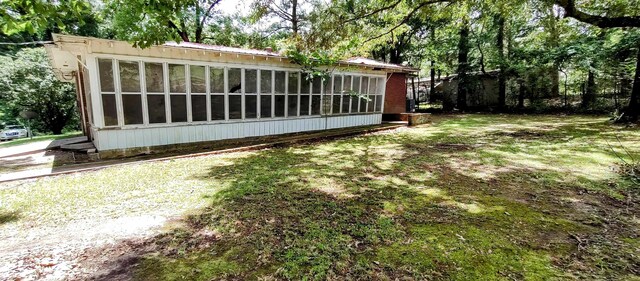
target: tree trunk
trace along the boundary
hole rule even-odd
[[[640,113],[640,46],[638,46],[636,68],[634,77],[634,81],[631,95],[629,105],[625,113],[625,114],[630,121],[634,122],[638,121]]]
[[[431,79],[429,97],[429,102],[433,103],[434,102],[435,84],[435,76],[436,72],[435,67],[435,59],[432,58],[431,62],[430,77]],[[435,42],[435,27],[432,27],[431,32],[431,40]]]
[[[524,102],[526,91],[525,84],[523,80],[521,80],[519,84],[519,89],[518,102],[518,106],[516,106],[520,109],[523,109],[524,107]]]
[[[497,42],[498,54],[500,62],[500,65],[498,81],[498,91],[499,89],[498,98],[498,106],[501,111],[505,109],[506,105],[506,67],[504,49],[505,20],[502,15],[498,15],[497,24],[498,22],[498,29]]]
[[[559,33],[557,28],[557,24],[558,20],[555,15],[554,10],[554,6],[551,4],[549,14],[549,41],[548,43],[550,48],[555,49],[559,47]],[[554,63],[550,70],[549,69],[549,74],[551,79],[551,83],[550,96],[553,98],[559,97],[559,66],[555,61]],[[556,51],[552,50],[550,51]]]
[[[460,30],[460,36],[458,48],[458,67],[457,72],[458,76],[457,105],[458,109],[463,110],[467,110],[467,96],[469,89],[469,83],[467,75],[469,71],[469,26],[468,20],[465,19],[462,26]]]
[[[294,37],[296,37],[297,36],[299,31],[298,22],[297,10],[298,6],[298,0],[292,0],[292,15],[291,13],[292,31]]]
[[[596,95],[597,91],[595,81],[595,75],[593,71],[589,69],[588,75],[585,93],[582,98],[582,104],[581,104],[583,108],[587,108],[591,106],[595,100]]]

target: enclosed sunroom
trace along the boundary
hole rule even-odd
[[[189,43],[169,43],[144,49],[136,48],[127,42],[54,34],[54,44],[47,46],[52,64],[62,80],[78,83],[78,99],[84,132],[100,152],[110,152],[144,151],[171,145],[263,136],[380,124],[385,105],[387,79],[394,74],[402,75],[415,69],[363,59],[348,60],[331,67],[331,74],[328,79],[312,78],[285,57],[268,50],[253,50]]]

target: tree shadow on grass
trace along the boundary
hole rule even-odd
[[[324,279],[393,279],[397,278],[432,279],[544,279],[566,277],[584,270],[586,275],[606,278],[634,274],[633,267],[640,264],[620,241],[621,237],[633,237],[634,228],[624,221],[637,207],[627,208],[626,213],[620,213],[622,208],[596,195],[584,194],[578,189],[561,182],[559,175],[549,176],[546,169],[513,167],[496,171],[491,178],[483,179],[469,173],[470,167],[452,165],[451,158],[457,154],[478,151],[479,147],[458,138],[449,141],[440,135],[435,143],[405,135],[378,135],[331,142],[260,151],[223,166],[212,165],[209,174],[197,178],[225,184],[225,190],[209,197],[210,206],[185,218],[181,227],[143,242],[128,259],[116,261],[114,270],[96,278],[106,280],[119,276],[143,280],[185,280]],[[595,269],[599,259],[608,262],[606,271]],[[604,243],[584,243],[601,239]],[[536,180],[541,176],[548,177],[543,181]]]
[[[0,225],[1,225],[18,221],[21,217],[20,212],[14,211],[6,211],[0,210]]]

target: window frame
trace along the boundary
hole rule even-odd
[[[292,116],[288,113],[289,107],[288,102],[289,98],[288,81],[290,72],[299,72],[298,89],[301,89],[302,70],[295,67],[264,65],[251,65],[236,63],[197,61],[178,59],[142,57],[137,56],[96,54],[86,57],[92,63],[87,63],[89,70],[89,74],[95,76],[88,79],[93,93],[91,97],[95,105],[93,115],[100,115],[93,126],[97,129],[128,129],[184,126],[190,124],[210,124],[248,122],[271,121],[293,119],[315,118],[336,114],[324,112],[324,100],[327,96],[325,92],[327,87],[333,88],[334,77],[340,77],[344,75],[378,77],[382,88],[376,98],[381,94],[383,100],[380,112],[351,112],[338,115],[379,114],[384,111],[384,98],[386,94],[383,89],[386,85],[387,74],[370,71],[357,71],[346,69],[333,71],[328,82],[321,83],[319,94],[313,92],[313,81],[310,81],[309,106],[309,115],[300,115],[300,93],[297,94],[297,116]],[[250,68],[256,70],[259,78],[262,70],[271,71],[272,75],[271,92],[271,109],[272,117],[263,118],[260,113],[260,92],[257,99],[257,119],[244,119],[245,109],[242,108],[243,119],[229,119],[229,89],[228,72],[229,68]],[[143,124],[124,124],[124,119],[122,95],[130,92],[121,92],[119,61],[137,62],[139,71],[141,103],[142,102]],[[165,112],[166,123],[149,123],[145,68],[145,63],[155,63],[162,64],[164,73],[163,82],[164,82]],[[172,122],[170,95],[178,93],[170,93],[169,64],[185,65],[186,93],[180,93],[186,95],[187,111],[187,122]],[[193,121],[190,85],[191,66],[204,66],[206,78],[206,93],[193,93],[206,96],[207,106],[207,121]],[[225,116],[224,120],[212,120],[211,96],[216,94],[211,91],[211,78],[210,68],[224,69],[224,102]],[[276,75],[277,71],[285,72],[285,116],[276,118]],[[114,92],[103,92],[101,88],[99,60],[110,60],[113,73]],[[117,125],[105,125],[104,110],[102,99],[103,94],[115,94]],[[316,94],[320,96],[320,113],[313,115],[313,98]],[[244,108],[244,87],[242,88],[242,105]],[[257,83],[259,93],[261,87],[258,79]],[[331,99],[335,98],[332,92]]]

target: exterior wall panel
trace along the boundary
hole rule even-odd
[[[204,124],[169,127],[154,127],[130,129],[117,129],[95,130],[96,139],[94,143],[99,151],[103,151],[167,145],[185,143],[191,143],[273,135],[350,127],[380,124],[382,119],[382,114],[369,114],[363,115],[335,116],[285,120],[273,120],[269,121],[209,124]]]
[[[384,114],[395,114],[402,113],[406,112],[406,75],[402,73],[393,73],[389,74],[387,78],[386,89],[384,104]]]

